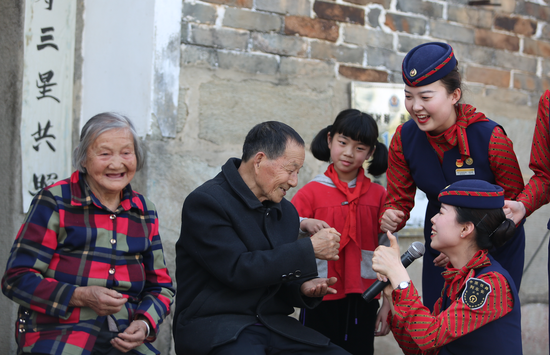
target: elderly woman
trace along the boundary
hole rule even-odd
[[[133,191],[129,183],[143,164],[143,154],[133,125],[128,118],[114,113],[101,113],[91,118],[82,129],[80,143],[74,153],[73,164],[77,171],[70,177],[45,188],[36,195],[14,243],[2,282],[2,292],[20,305],[16,329],[16,339],[19,347],[18,354],[119,354],[129,352],[133,354],[156,354],[160,353],[149,343],[155,340],[160,325],[170,309],[174,293],[164,258],[155,206],[143,196]]]

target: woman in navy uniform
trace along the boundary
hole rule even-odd
[[[529,180],[524,189],[518,196],[516,201],[505,201],[505,211],[506,215],[517,223],[520,223],[524,218],[529,216],[538,209],[550,202],[550,90],[546,90],[539,100],[537,115],[533,137],[531,150],[529,167],[534,173]],[[547,265],[549,286],[550,284],[550,258]],[[546,227],[550,230],[550,219]],[[549,324],[549,334],[550,332],[550,322]],[[550,252],[550,243],[548,249]]]
[[[437,197],[440,190],[454,182],[465,179],[483,180],[503,187],[506,199],[512,200],[522,191],[524,184],[512,143],[501,126],[487,118],[470,105],[459,103],[462,93],[458,64],[451,47],[446,43],[432,42],[414,47],[403,60],[402,74],[405,85],[405,105],[412,119],[398,127],[392,139],[389,151],[389,167],[387,173],[388,193],[381,220],[381,231],[395,232],[403,227],[414,204],[414,197],[417,187],[426,193],[429,202],[426,210],[424,230],[426,252],[424,256],[422,293],[425,305],[431,309],[440,295],[444,280],[441,274],[448,259],[430,246],[431,225],[430,220],[438,211],[440,207]],[[502,247],[491,250],[492,255],[510,274],[519,290],[523,269],[525,242],[523,226],[519,225],[514,238]]]
[[[376,249],[373,258],[373,268],[378,274],[379,280],[392,282],[384,291],[384,296],[391,306],[390,326],[395,338],[405,354],[473,354],[522,354],[520,304],[514,281],[508,272],[488,253],[488,249],[500,246],[513,237],[515,226],[513,221],[506,218],[502,208],[504,204],[504,192],[501,187],[481,180],[462,180],[450,185],[439,193],[440,211],[431,220],[432,248],[446,254],[450,260],[444,273],[445,283],[442,294],[436,303],[433,312],[423,305],[417,292],[400,260],[399,247],[394,236],[388,232],[391,247],[380,246]]]

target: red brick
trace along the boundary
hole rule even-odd
[[[536,76],[530,75],[525,75],[517,74],[518,73],[514,74],[513,84],[515,89],[534,91],[538,90],[537,89],[537,82],[538,78]]]
[[[484,67],[467,67],[466,70],[465,80],[467,81],[481,83],[487,85],[493,85],[498,87],[507,88],[509,87],[511,74],[510,71],[507,71]]]
[[[494,21],[495,25],[495,28],[504,30],[526,36],[531,36],[536,33],[537,26],[537,22],[529,19],[520,18],[516,17],[502,16],[497,16]]]
[[[392,31],[405,32],[413,34],[424,35],[426,32],[426,28],[427,24],[426,20],[422,18],[387,12],[386,17],[385,25],[389,27]]]
[[[348,66],[340,65],[339,68],[339,74],[345,77],[353,80],[369,82],[388,82],[388,73],[383,71]]]
[[[391,2],[391,0],[343,0],[346,2],[358,5],[378,4],[385,6],[383,7],[388,9]]]
[[[245,8],[252,8],[253,4],[253,0],[204,0],[202,1],[213,3],[238,7]]]
[[[550,57],[550,43],[541,41],[534,40],[526,38],[524,41],[524,53],[530,55],[540,56],[545,57]]]
[[[308,17],[288,16],[285,19],[285,34],[290,35],[297,34],[301,36],[326,40],[334,42],[338,39],[339,33],[339,27],[335,22],[322,19],[312,19]]]
[[[363,25],[366,23],[364,18],[365,14],[364,9],[343,5],[324,2],[316,1],[314,5],[314,10],[318,17],[328,20],[333,20],[343,22],[353,23],[357,23]]]
[[[517,8],[517,12],[523,14],[527,16],[531,16],[546,22],[550,21],[550,8],[546,5],[541,5],[525,1],[524,1],[519,4],[519,8]]]
[[[477,29],[475,32],[475,44],[477,45],[495,48],[498,49],[508,50],[514,52],[519,51],[519,38],[517,37],[504,34],[500,33],[491,32],[490,30],[482,29]]]

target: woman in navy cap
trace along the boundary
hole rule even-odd
[[[424,256],[422,293],[425,305],[431,309],[438,298],[444,282],[441,273],[448,259],[430,246],[431,225],[429,221],[438,211],[440,207],[437,197],[441,189],[454,182],[465,179],[479,179],[504,187],[505,198],[513,200],[522,191],[524,184],[512,143],[501,127],[469,104],[459,104],[462,95],[461,80],[453,50],[447,43],[431,42],[414,47],[403,60],[402,73],[405,84],[405,105],[412,119],[398,127],[392,139],[389,151],[389,167],[387,171],[388,193],[381,220],[381,231],[395,232],[403,228],[413,206],[416,187],[425,192],[428,199],[424,230],[426,252]],[[523,226],[519,226],[513,239],[503,246],[489,251],[510,274],[519,290],[523,269],[525,242]]]
[[[488,249],[502,245],[513,237],[515,226],[513,221],[506,218],[502,208],[504,204],[504,190],[499,186],[480,180],[462,180],[450,185],[439,193],[440,210],[431,220],[431,244],[434,249],[445,253],[450,261],[444,274],[445,282],[441,296],[436,303],[432,312],[421,303],[420,297],[400,259],[399,246],[394,235],[388,232],[391,247],[378,246],[373,255],[373,268],[378,274],[379,280],[392,282],[384,291],[384,296],[391,306],[390,326],[395,338],[405,354],[511,354],[515,355],[522,354],[520,304],[515,284],[509,273],[488,253]]]

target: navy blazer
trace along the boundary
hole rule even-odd
[[[284,198],[279,204],[268,201],[261,203],[242,179],[238,171],[241,161],[233,158],[226,163],[219,174],[192,192],[183,204],[181,234],[176,246],[176,271],[177,289],[173,331],[177,353],[187,355],[208,353],[214,347],[236,340],[240,332],[247,326],[259,323],[277,333],[300,342],[320,346],[328,345],[329,339],[313,330],[303,326],[294,318],[288,316],[297,307],[313,308],[321,299],[302,296],[300,289],[302,283],[317,276],[317,268],[313,248],[309,238],[298,239],[299,225],[298,213],[292,204]]]

